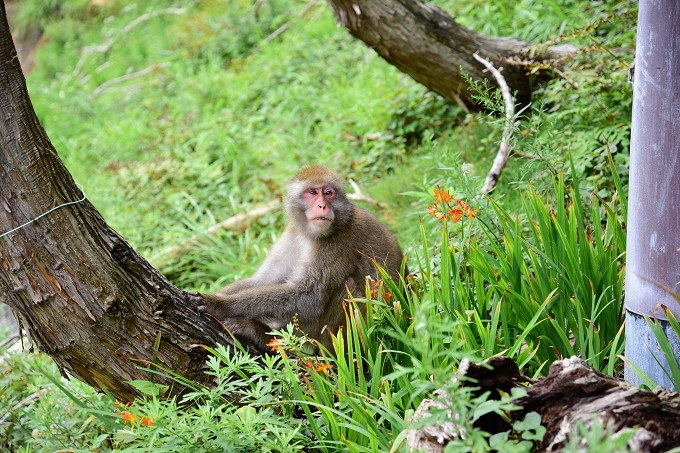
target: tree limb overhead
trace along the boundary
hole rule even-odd
[[[526,103],[530,98],[532,89],[526,66],[518,62],[528,58],[539,61],[561,58],[574,50],[572,46],[533,47],[530,43],[510,38],[499,38],[482,35],[459,25],[449,14],[437,7],[421,0],[327,0],[338,22],[355,37],[377,52],[381,57],[418,82],[447,99],[453,101],[470,110],[477,110],[479,106],[472,97],[461,71],[465,72],[474,80],[480,81],[487,78],[472,56],[476,52],[497,68],[503,67],[506,81],[521,103]],[[498,83],[491,78],[492,85]]]

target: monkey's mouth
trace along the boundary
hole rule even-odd
[[[310,219],[310,223],[316,227],[322,228],[326,228],[329,226],[328,225],[332,224],[332,219],[328,217],[324,216],[317,216],[319,217],[314,217]]]

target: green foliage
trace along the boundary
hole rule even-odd
[[[459,107],[447,102],[440,96],[432,92],[414,93],[416,96],[412,99],[401,99],[392,111],[390,120],[387,129],[391,135],[391,139],[399,145],[413,147],[423,142],[426,138],[433,139],[439,137],[445,132],[453,128],[461,121],[462,111]]]
[[[578,354],[597,369],[613,373],[617,370],[618,354],[622,352],[623,281],[624,271],[621,260],[625,247],[624,219],[618,212],[625,211],[625,197],[620,197],[610,204],[596,198],[586,211],[577,188],[566,195],[564,178],[560,177],[554,185],[557,198],[564,201],[551,208],[545,205],[538,194],[532,190],[526,193],[522,216],[511,215],[496,203],[489,205],[495,215],[490,216],[482,211],[479,217],[478,234],[470,235],[472,225],[462,225],[452,240],[445,222],[442,233],[441,254],[430,264],[430,257],[425,253],[425,265],[421,267],[421,274],[434,279],[425,282],[433,293],[429,298],[440,301],[446,311],[460,322],[461,333],[455,332],[452,337],[465,342],[463,350],[476,351],[483,357],[501,354],[516,358],[521,367],[531,374],[548,371],[545,366],[554,360]],[[593,220],[592,228],[583,222],[585,217]],[[424,234],[424,251],[431,249]]]
[[[295,11],[296,3],[289,0],[269,0],[255,3],[241,0],[203,0],[197,3],[198,8],[192,18],[178,26],[179,35],[182,41],[187,41],[191,44],[187,49],[191,57],[209,60],[217,57],[227,64],[234,60],[244,57],[254,50],[276,30],[289,20]]]
[[[18,23],[42,26],[46,36],[27,82],[37,114],[74,177],[108,221],[180,287],[208,291],[250,274],[284,226],[279,208],[251,222],[245,230],[206,233],[207,227],[281,197],[287,179],[304,163],[329,164],[359,183],[361,190],[389,207],[371,207],[399,236],[415,275],[406,282],[392,282],[385,276],[355,298],[351,310],[365,305],[368,317],[348,316],[347,335],[336,339],[337,359],[311,357],[299,338],[282,331],[280,352],[257,361],[240,351],[216,350],[209,367],[217,386],[213,389],[197,388],[182,401],[161,399],[152,385],[134,382],[147,396],[124,408],[77,381],[66,384],[44,356],[27,354],[3,356],[0,375],[1,400],[0,447],[20,451],[72,449],[108,451],[400,451],[408,428],[446,419],[450,409],[465,436],[448,446],[449,451],[530,451],[543,434],[535,414],[513,424],[511,431],[490,437],[472,424],[482,414],[495,412],[508,419],[513,410],[511,395],[494,402],[473,394],[452,377],[464,358],[477,362],[495,355],[510,355],[530,377],[544,375],[551,360],[577,354],[605,373],[619,375],[623,345],[622,306],[625,200],[632,93],[625,74],[633,55],[635,5],[628,2],[437,0],[464,25],[482,33],[517,37],[535,43],[572,43],[581,47],[574,60],[544,63],[559,76],[540,87],[531,103],[516,119],[512,155],[491,200],[473,201],[497,150],[505,119],[499,94],[480,85],[480,98],[487,107],[486,115],[465,114],[415,83],[338,28],[326,5],[293,0],[245,1],[239,0],[62,2],[51,0],[21,0]],[[424,215],[434,187],[452,194],[479,212],[439,222]],[[445,389],[448,406],[417,422],[409,417],[436,389]],[[596,426],[582,433],[592,448],[625,445]],[[439,215],[463,208],[452,200]]]
[[[625,204],[625,197],[620,197],[611,205],[602,200],[593,199],[593,204],[586,211],[576,186],[566,197],[563,177],[555,183],[555,192],[558,200],[564,200],[552,209],[547,207],[533,190],[529,192],[525,201],[525,214],[530,221],[528,238],[522,230],[526,226],[519,217],[509,216],[495,204],[503,238],[499,240],[488,230],[490,249],[470,256],[469,263],[494,286],[494,291],[502,301],[501,314],[507,339],[526,332],[526,322],[539,312],[545,310],[534,328],[528,345],[530,349],[536,348],[536,365],[578,354],[598,370],[608,365],[611,372],[623,345],[619,340],[619,333],[623,320],[623,281],[625,273],[622,258],[625,248],[624,218],[617,214],[616,203]],[[585,224],[583,219],[592,219],[592,227]]]
[[[164,451],[271,451],[284,452],[301,451],[310,445],[310,441],[303,434],[301,422],[292,417],[293,405],[287,401],[289,384],[281,371],[281,358],[272,356],[260,360],[249,356],[243,351],[227,351],[222,347],[212,352],[216,355],[207,362],[208,373],[214,376],[216,385],[213,389],[198,388],[187,394],[179,401],[158,398],[155,391],[148,392],[146,397],[125,408],[118,430],[113,433],[113,444],[117,451],[126,452],[143,450]]]
[[[99,7],[94,5],[90,0],[23,0],[17,8],[17,12],[13,17],[13,23],[16,27],[20,37],[23,37],[32,30],[41,30],[48,26],[50,22],[57,18],[66,21],[70,19],[82,20],[86,19],[90,16],[96,14]]]
[[[42,451],[52,451],[71,448],[89,450],[109,448],[110,419],[98,416],[102,413],[113,415],[107,407],[112,407],[112,400],[105,395],[99,394],[91,387],[77,380],[62,382],[58,369],[48,357],[42,354],[10,353],[5,350],[0,350],[0,419],[0,450],[5,451]],[[66,391],[77,398],[68,398]]]

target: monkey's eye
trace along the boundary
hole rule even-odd
[[[307,193],[311,195],[317,195],[317,189],[313,188],[309,188],[308,190],[307,188]]]
[[[330,197],[334,195],[335,193],[334,189],[328,188],[324,190],[324,195],[328,197]]]

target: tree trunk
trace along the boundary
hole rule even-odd
[[[451,16],[437,7],[419,0],[327,0],[337,20],[355,37],[376,51],[382,58],[434,92],[471,110],[478,110],[478,105],[472,97],[467,83],[461,73],[461,69],[477,82],[486,79],[493,85],[497,85],[496,79],[485,77],[483,65],[472,58],[475,52],[492,63],[495,68],[503,68],[503,76],[521,104],[528,101],[531,95],[531,82],[526,65],[520,63],[530,58],[536,61],[559,58],[574,50],[572,46],[556,46],[544,48],[532,48],[529,43],[513,39],[484,36],[457,24]]]
[[[143,369],[153,368],[152,363],[198,381],[209,379],[201,370],[206,359],[205,349],[197,345],[231,344],[230,337],[217,321],[196,311],[185,294],[154,269],[108,226],[88,200],[58,209],[0,238],[0,301],[9,305],[20,323],[38,347],[50,355],[64,372],[76,376],[96,388],[108,390],[120,400],[131,400],[138,393],[124,381],[135,379],[149,379],[172,384],[167,379],[156,377]],[[0,236],[59,205],[79,199],[83,196],[61,161],[34,113],[10,33],[3,4],[0,11]],[[180,390],[176,384],[173,393]]]

